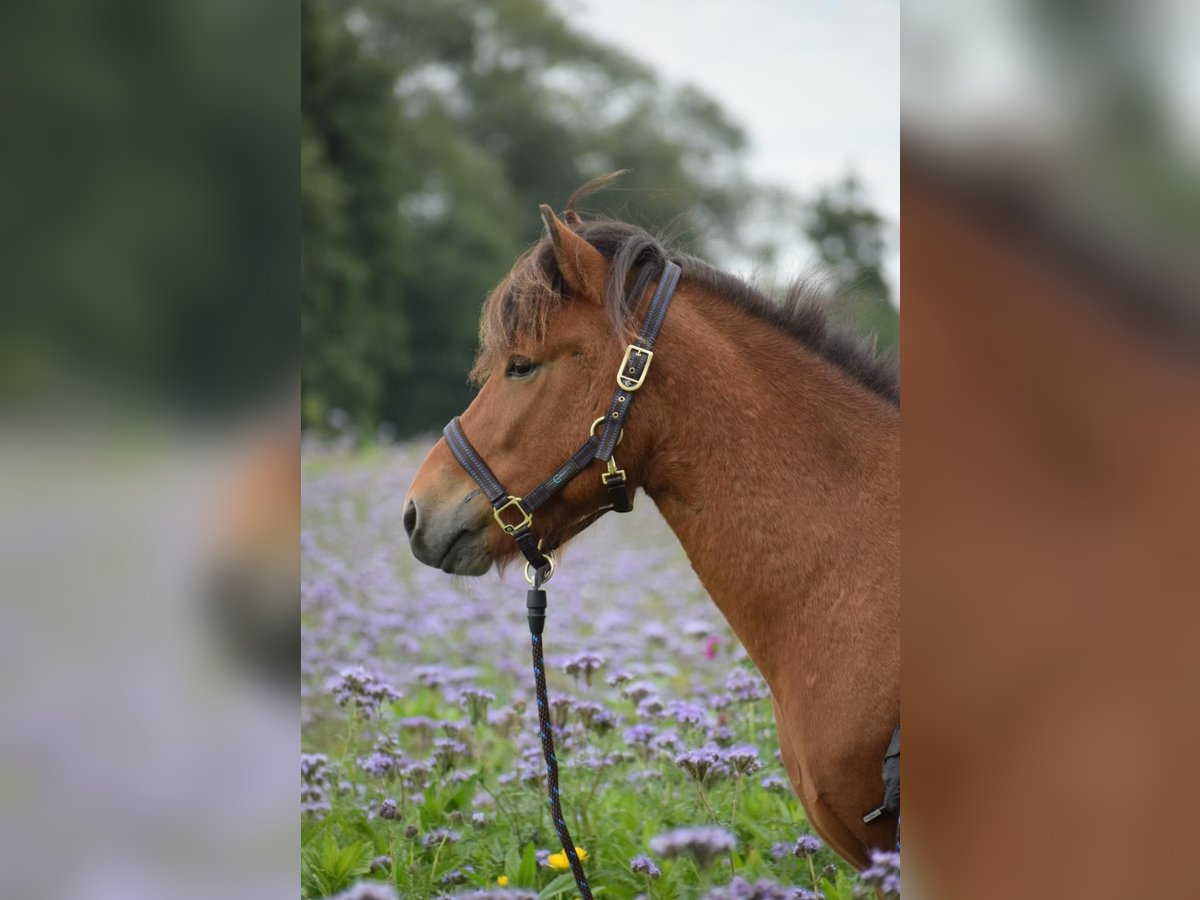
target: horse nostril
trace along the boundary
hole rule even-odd
[[[418,515],[415,501],[410,500],[403,514],[403,525],[407,535],[411,539],[417,525]]]

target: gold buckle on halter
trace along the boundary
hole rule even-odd
[[[629,344],[626,350],[616,377],[618,387],[627,392],[635,392],[642,386],[648,373],[654,355],[652,351],[634,344]],[[645,363],[640,373],[637,375],[637,368],[632,363],[634,353],[645,357]]]
[[[501,506],[495,509],[493,513],[495,519],[500,526],[507,534],[512,535],[518,530],[531,524],[534,517],[521,506],[522,498],[509,495],[507,501]],[[509,507],[514,507],[522,514],[523,518],[518,524],[510,525],[503,520],[502,515]]]

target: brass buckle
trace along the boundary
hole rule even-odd
[[[522,498],[509,495],[507,501],[501,506],[495,509],[493,513],[495,519],[500,526],[507,534],[512,535],[518,530],[531,524],[534,517],[521,506]],[[515,507],[522,514],[523,518],[520,522],[514,525],[506,524],[501,514],[511,507]]]
[[[654,355],[652,351],[634,344],[629,344],[626,350],[616,377],[618,388],[628,392],[635,392],[642,386],[648,373]],[[645,364],[640,373],[635,375],[637,368],[631,364],[634,353],[646,357]]]

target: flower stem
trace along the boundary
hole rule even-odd
[[[691,781],[695,787],[701,801],[714,823],[719,823],[718,817],[708,801],[701,783],[696,780]]]
[[[430,872],[430,886],[433,887],[438,863],[441,852],[446,843],[447,838],[443,838],[439,843],[435,851]]]

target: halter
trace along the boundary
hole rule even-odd
[[[553,569],[552,548],[543,553],[533,530],[534,512],[596,459],[606,463],[607,471],[600,476],[615,512],[631,512],[632,503],[624,470],[618,468],[613,457],[614,451],[621,438],[623,423],[638,390],[643,386],[653,359],[653,348],[682,271],[676,263],[667,261],[635,343],[628,344],[616,376],[617,388],[605,415],[593,422],[587,439],[552,475],[523,497],[514,496],[505,489],[464,434],[459,417],[452,419],[442,433],[455,457],[476,482],[493,507],[493,515],[500,527],[513,538],[528,562],[525,578],[533,584],[532,572],[543,572],[542,582],[548,580]],[[603,429],[598,436],[595,430],[603,421]]]
[[[554,573],[553,547],[544,550],[533,529],[535,511],[595,460],[606,463],[606,471],[600,475],[614,511],[625,514],[633,508],[625,471],[617,467],[613,454],[621,439],[623,423],[637,392],[644,384],[654,356],[653,348],[683,269],[678,264],[667,261],[635,342],[627,346],[616,375],[617,387],[606,414],[592,423],[587,440],[548,478],[522,498],[509,494],[466,437],[456,416],[442,432],[452,453],[478,485],[492,505],[494,518],[504,532],[512,537],[526,559],[525,576],[531,588],[527,593],[527,616],[530,629],[541,742],[547,767],[548,800],[554,825],[583,900],[592,900],[592,894],[563,817],[559,796],[558,771],[549,716],[541,635],[545,624],[546,592],[540,588]],[[603,423],[603,429],[597,435],[597,427]]]

